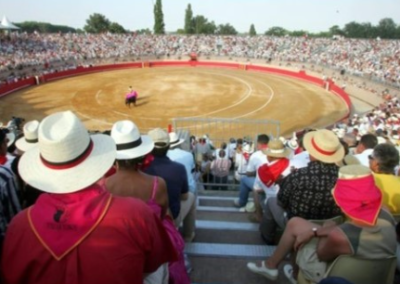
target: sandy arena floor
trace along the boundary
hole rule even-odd
[[[166,128],[172,118],[181,117],[203,118],[207,117],[247,119],[271,119],[281,121],[281,134],[289,136],[292,131],[310,127],[325,127],[346,115],[346,105],[340,98],[327,92],[318,86],[298,80],[262,73],[248,72],[241,70],[202,68],[164,68],[132,69],[90,74],[56,81],[20,91],[4,97],[0,99],[0,121],[6,122],[14,115],[23,117],[27,120],[40,119],[47,115],[61,110],[71,110],[78,114],[89,129],[98,130],[110,129],[113,123],[118,120],[130,119],[136,122],[142,133],[156,127]],[[124,103],[124,97],[130,85],[139,92],[137,107],[127,108]]]

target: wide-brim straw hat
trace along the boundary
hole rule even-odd
[[[24,136],[20,138],[16,141],[16,147],[21,151],[25,152],[34,147],[38,145],[38,139],[39,121],[35,120],[34,121],[30,121],[25,124],[23,128],[23,130]]]
[[[99,134],[91,136],[76,115],[70,111],[66,111],[53,114],[47,117],[40,123],[38,135],[39,140],[38,147],[34,147],[23,154],[19,163],[19,172],[23,180],[28,184],[40,190],[51,193],[60,194],[73,193],[88,187],[104,176],[114,163],[116,154],[116,147],[112,138],[106,135]]]
[[[324,129],[308,132],[303,139],[303,144],[305,148],[309,153],[312,156],[318,160],[327,163],[334,163],[338,162],[343,159],[345,151],[338,138],[332,131]]]
[[[363,224],[370,225],[375,225],[378,216],[381,208],[382,198],[382,194],[379,188],[376,186],[374,178],[369,168],[361,165],[350,165],[339,168],[339,177],[333,191],[333,196],[337,204],[345,214],[352,219]]]
[[[291,153],[291,151],[290,149],[285,147],[284,143],[279,139],[272,139],[268,144],[268,148],[266,149],[262,149],[262,151],[266,156],[271,157],[280,158],[284,158],[288,157]]]
[[[181,145],[184,141],[184,139],[179,139],[178,135],[174,132],[170,132],[169,135],[170,143],[170,147],[175,147]]]
[[[139,129],[137,127],[132,121],[126,120],[122,120],[124,121],[119,121],[114,124],[111,131],[111,136],[116,144],[117,151],[116,158],[119,160],[124,160],[133,159],[144,156],[152,151],[154,147],[154,144],[151,138],[147,135],[140,135]]]

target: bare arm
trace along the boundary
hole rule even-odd
[[[349,254],[354,254],[345,235],[339,227],[335,226],[333,227],[327,227],[321,228],[321,231],[318,231],[318,235],[322,236],[318,242],[317,251],[318,258],[322,261],[331,261],[340,255]]]
[[[161,215],[162,220],[166,214],[169,207],[169,203],[168,196],[167,188],[165,180],[160,177],[156,177],[158,178],[158,188],[157,193],[155,199],[157,203],[161,206],[162,210]]]

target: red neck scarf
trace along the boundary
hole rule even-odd
[[[275,161],[274,163],[270,164],[263,164],[263,165],[259,167],[258,172],[259,177],[262,182],[268,187],[272,186],[277,180],[285,169],[289,166],[289,160],[285,158],[281,158],[281,159]]]
[[[88,188],[75,193],[65,194],[42,194],[34,205],[28,209],[28,216],[30,225],[35,234],[44,247],[48,250],[55,259],[60,260],[82,242],[100,223],[107,211],[111,201],[111,194],[98,184],[94,184]]]
[[[4,165],[7,161],[8,160],[6,156],[0,156],[0,165]]]

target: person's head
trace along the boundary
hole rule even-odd
[[[8,129],[2,128],[4,129],[0,129],[0,155],[4,156],[7,152],[7,149],[12,146],[15,141],[15,134]]]
[[[242,149],[243,145],[243,139],[239,138],[238,140],[237,138],[236,144],[236,148],[240,150]]]
[[[219,156],[220,158],[224,158],[226,154],[225,150],[221,149],[219,152]]]
[[[0,129],[0,155],[2,156],[6,155],[7,151],[7,146],[8,140],[5,129]]]
[[[34,147],[25,152],[21,157],[18,168],[22,179],[28,184],[38,189],[49,193],[62,194],[72,193],[82,190],[95,183],[104,176],[113,164],[116,156],[116,147],[112,138],[108,136],[99,134],[90,136],[87,130],[77,116],[71,111],[55,113],[44,118],[39,127],[38,138],[38,147]]]
[[[268,135],[264,134],[260,134],[259,136],[258,134],[257,141],[257,148],[260,150],[266,148],[266,147],[268,144],[270,139]]]
[[[369,165],[371,170],[376,173],[385,174],[394,174],[395,167],[399,165],[399,153],[395,146],[388,144],[378,144],[374,149],[371,155],[369,155]]]
[[[221,149],[225,150],[227,147],[227,146],[226,142],[222,142],[221,145]]]
[[[378,140],[376,136],[373,134],[372,134],[369,133],[362,136],[361,137],[356,149],[357,154],[358,153],[361,153],[367,149],[374,149],[377,144],[378,144]]]
[[[270,141],[267,149],[263,149],[262,151],[267,157],[269,162],[283,158],[287,158],[290,154],[291,152],[289,148],[286,148],[282,141],[279,139],[275,138]]]
[[[342,160],[344,156],[345,151],[343,147],[335,133],[329,130],[325,129],[320,129],[322,130],[313,131],[306,133],[303,138],[303,143],[304,147],[308,152],[310,156],[310,160],[314,161],[316,160],[325,163],[336,163]]]
[[[166,156],[167,153],[169,149],[170,141],[169,134],[164,130],[160,128],[156,128],[148,132],[148,134],[152,139],[154,143],[154,148],[152,152],[153,155],[157,157],[161,157]]]
[[[111,132],[111,136],[116,144],[117,152],[116,157],[118,166],[125,168],[133,168],[137,165],[142,163],[146,155],[151,152],[154,147],[154,143],[150,137],[146,135],[140,135],[139,129],[137,127],[132,121],[126,120],[121,121],[117,121],[113,126]]]
[[[357,139],[356,135],[353,134],[355,133],[346,133],[343,138],[342,138],[344,142],[346,142],[349,148],[356,147],[357,143]]]
[[[335,186],[332,192],[336,204],[341,208],[342,212],[354,222],[363,225],[371,226],[375,225],[381,206],[382,198],[382,194],[378,187],[376,186],[375,181],[370,169],[361,165],[350,165],[339,168],[339,175]]]

